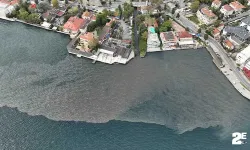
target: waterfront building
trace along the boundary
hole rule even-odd
[[[197,14],[197,16],[200,22],[201,22],[207,25],[214,23],[218,18],[213,12],[206,7],[202,7],[204,8],[199,9],[196,14]]]
[[[6,16],[6,14],[8,14],[12,12],[18,4],[19,0],[0,0],[0,18],[3,17],[5,18]]]
[[[229,4],[232,8],[233,8],[235,12],[241,12],[242,10],[246,8],[246,7],[237,1],[234,1]]]
[[[223,46],[227,48],[229,50],[233,50],[234,49],[234,45],[233,44],[230,40],[227,39],[222,42]]]
[[[148,27],[148,31],[147,46],[147,51],[150,52],[156,51],[160,51],[160,43],[161,45],[157,32],[156,34],[155,29],[153,26],[149,26],[151,27]]]
[[[244,66],[242,70],[245,76],[249,79],[250,79],[250,61],[248,61],[245,66]]]
[[[221,5],[221,1],[219,0],[214,0],[211,5],[211,7],[216,8],[214,9],[219,9],[219,8]]]
[[[220,10],[220,12],[224,14],[224,16],[228,16],[233,14],[234,10],[230,5],[226,4],[227,5],[223,5]]]
[[[63,29],[64,27],[63,31],[67,33],[70,33],[71,38],[75,37],[79,32],[81,27],[85,24],[86,20],[85,20],[81,18],[79,18],[75,16],[76,17],[70,17],[66,23],[64,24]]]
[[[245,27],[250,33],[250,18],[248,15],[248,17],[242,20],[241,19],[241,23],[240,26],[243,27]]]
[[[220,38],[220,30],[218,28],[214,28],[212,32],[213,37],[217,40],[221,39]]]
[[[226,26],[223,30],[223,35],[229,36],[228,37],[228,38],[235,46],[239,46],[244,43],[248,40],[250,39],[250,35],[247,29],[243,27],[238,26],[236,27]]]
[[[241,65],[245,63],[250,57],[250,45],[243,50],[237,54],[236,59],[236,63],[239,65]]]
[[[91,50],[89,46],[91,43],[92,42],[96,39],[96,36],[94,32],[88,32],[86,33],[85,33],[81,35],[80,36],[80,44],[82,49],[80,49],[86,52],[91,52],[92,48]]]
[[[179,46],[183,48],[189,47],[193,47],[195,43],[194,42],[193,37],[188,31],[184,31],[182,32],[178,32],[177,35],[179,41],[178,42]]]
[[[178,41],[178,39],[173,31],[168,31],[170,32],[162,32],[161,31],[160,36],[162,43],[163,46],[162,47],[163,50],[171,50],[177,47]]]

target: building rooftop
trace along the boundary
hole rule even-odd
[[[240,22],[246,23],[244,24],[250,25],[250,16],[249,16],[245,18]]]
[[[221,3],[221,1],[219,0],[215,0],[211,3],[215,5],[220,5]]]
[[[233,43],[231,41],[227,39],[224,41],[224,43],[225,45],[231,48],[234,47]]]
[[[231,2],[229,5],[232,7],[233,7],[234,10],[239,10],[245,8],[246,8],[246,7],[237,1],[233,1],[235,2]]]
[[[215,17],[217,16],[210,10],[206,7],[203,7],[201,10],[202,14],[203,14],[210,18]]]
[[[161,33],[164,37],[166,41],[177,41],[177,37],[175,35],[173,31],[168,31],[170,32],[163,32]]]
[[[214,28],[213,33],[213,35],[216,35],[220,33],[220,30],[218,28]]]
[[[233,11],[234,10],[230,5],[226,4],[227,5],[222,6],[224,10],[229,11]]]
[[[84,17],[89,18],[92,16],[92,13],[88,11],[86,11],[82,14],[82,18],[86,18]]]
[[[18,3],[20,1],[18,0],[0,0],[0,3],[11,5],[14,5]]]
[[[93,32],[87,32],[85,33],[81,35],[80,34],[80,39],[82,39],[88,41],[92,41],[94,38],[95,37]]]
[[[87,20],[76,17],[70,17],[66,23],[64,24],[64,28],[67,29],[74,31],[76,31],[80,29],[82,25],[83,25],[87,22],[85,21]]]
[[[248,39],[250,36],[249,32],[243,27],[236,27],[226,26],[224,29],[224,31],[230,34],[233,34],[239,37],[244,40]]]
[[[192,36],[188,31],[184,31],[182,32],[178,32],[178,37],[181,38],[192,38]]]

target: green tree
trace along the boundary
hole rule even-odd
[[[89,23],[89,25],[87,27],[87,32],[93,32],[97,26],[96,23],[97,22],[93,22]]]
[[[76,15],[78,12],[78,7],[76,6],[71,8],[67,11],[71,14],[74,15]]]
[[[53,7],[56,8],[58,8],[59,4],[58,5],[58,0],[52,0],[51,2]]]
[[[198,31],[198,33],[201,33],[201,28],[199,28]]]
[[[179,18],[180,16],[179,12],[176,16],[176,18]]]
[[[38,5],[38,9],[42,10],[42,12],[45,12],[50,9],[50,4],[46,2],[40,2]]]
[[[19,11],[19,13],[17,17],[19,18],[17,19],[25,20],[26,21],[29,15],[29,14],[25,9],[21,8]]]
[[[161,32],[171,31],[170,30],[172,26],[172,24],[170,20],[165,21],[160,27],[159,30]]]
[[[148,36],[148,32],[146,31],[144,32],[143,32],[141,37],[143,40],[147,41]]]
[[[208,34],[204,34],[204,39],[207,40],[208,38]]]
[[[192,2],[191,7],[192,12],[197,12],[198,9],[200,5],[200,1],[198,0],[196,0]]]

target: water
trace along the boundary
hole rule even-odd
[[[238,147],[231,147],[231,133],[239,131],[250,131],[250,102],[240,95],[214,65],[209,54],[205,49],[197,50],[176,51],[150,54],[144,59],[136,58],[127,65],[109,65],[98,63],[92,65],[91,60],[75,57],[67,54],[66,46],[69,41],[67,36],[50,32],[16,23],[8,23],[0,22],[0,80],[0,125],[0,149],[107,149],[202,149],[250,149],[250,144]]]

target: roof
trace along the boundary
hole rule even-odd
[[[11,5],[14,5],[18,3],[20,1],[18,0],[0,0],[0,3]]]
[[[36,4],[30,4],[30,6],[28,7],[35,9],[36,8]]]
[[[221,1],[219,0],[215,0],[211,3],[215,5],[220,5],[221,3]]]
[[[215,17],[217,16],[210,10],[206,7],[205,7],[201,9],[202,14],[203,14],[210,18]]]
[[[182,31],[184,32],[179,32],[178,34],[179,38],[192,38],[192,35],[187,31]]]
[[[233,11],[234,9],[230,6],[227,4],[223,6],[222,6],[224,10],[229,11]]]
[[[246,39],[250,38],[250,35],[248,31],[243,27],[236,27],[226,26],[224,29],[224,31],[230,34],[232,34],[237,36],[244,40],[248,40]]]
[[[220,30],[218,28],[214,28],[213,33],[213,35],[216,35],[220,33]]]
[[[116,46],[113,48],[109,46],[102,44],[100,48],[101,49],[105,50],[106,51],[111,51],[109,52],[116,54],[114,55],[119,55],[123,58],[128,58],[132,50],[130,49],[129,49],[122,47]]]
[[[186,28],[184,28],[174,21],[172,21],[172,28],[177,32],[187,31],[184,29]]]
[[[235,2],[231,2],[230,5],[230,6],[234,8],[234,10],[239,10],[245,8],[246,8],[246,7],[237,1],[233,1]]]
[[[177,39],[175,35],[174,36],[174,32],[170,31],[168,32],[162,32],[161,34],[164,36],[165,40],[169,40],[167,41],[171,40],[174,41],[172,40],[176,41]]]
[[[63,11],[58,11],[57,16],[61,17],[65,12]]]
[[[234,47],[233,43],[229,40],[228,39],[224,41],[224,44],[229,47],[232,48]]]
[[[85,34],[80,35],[80,39],[82,39],[88,41],[92,41],[94,38],[94,33],[92,32],[86,32],[88,33],[83,33]]]
[[[87,17],[85,18],[90,18],[92,15],[92,13],[87,11],[86,11],[82,14],[82,18]]]
[[[245,18],[241,21],[244,23],[248,25],[250,25],[250,17],[249,16]]]
[[[86,20],[76,17],[70,17],[66,23],[64,24],[64,28],[67,29],[74,31],[78,31],[81,27],[83,25],[86,23]]]

